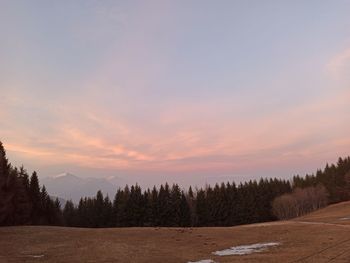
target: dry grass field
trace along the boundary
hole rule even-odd
[[[290,221],[266,223],[223,228],[139,228],[89,229],[39,226],[9,227],[0,228],[0,262],[126,262],[186,262],[210,259],[216,262],[282,262],[286,263],[299,262],[350,262],[350,202],[344,202],[315,212],[306,216]],[[273,247],[265,251],[248,255],[234,256],[214,256],[212,252],[229,248],[233,246],[254,244],[260,242],[280,242],[279,246]]]

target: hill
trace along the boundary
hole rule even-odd
[[[0,262],[183,262],[196,261],[210,259],[216,262],[310,262],[347,262],[350,255],[350,202],[337,203],[303,217],[293,220],[229,227],[205,228],[125,228],[91,229],[38,226],[4,227],[0,228]],[[247,245],[268,242],[279,243],[260,252],[247,255],[236,255],[222,256],[214,255],[213,252],[227,249],[233,246]]]

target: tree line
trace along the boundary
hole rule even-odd
[[[308,175],[301,177],[298,175],[293,177],[293,193],[284,194],[276,198],[273,202],[273,212],[277,217],[279,219],[287,219],[297,217],[326,206],[329,203],[338,203],[338,202],[350,200],[350,157],[344,158],[346,159],[339,158],[336,164],[327,165],[323,170],[317,170],[316,174]]]
[[[99,192],[92,198],[82,198],[76,207],[71,201],[67,202],[63,210],[63,218],[68,226],[89,227],[131,227],[154,226],[182,227],[195,226],[227,226],[268,221],[276,219],[272,212],[271,204],[274,198],[284,193],[291,191],[291,186],[288,181],[276,179],[262,179],[258,181],[250,181],[237,186],[233,183],[229,183],[201,188],[194,191],[191,186],[187,191],[181,190],[177,184],[170,186],[166,184],[159,187],[142,191],[141,187],[137,185],[118,190],[113,200]]]
[[[293,177],[293,187],[298,188],[315,187],[318,185],[323,185],[326,189],[328,193],[328,198],[330,203],[337,203],[343,201],[350,200],[350,157],[345,158],[339,158],[336,164],[327,164],[323,170],[319,169],[315,174],[307,175],[304,178],[298,175]]]
[[[58,225],[81,227],[128,227],[167,226],[171,227],[206,226],[229,226],[275,220],[279,218],[285,219],[299,214],[287,210],[292,198],[299,198],[299,205],[305,203],[301,197],[319,201],[316,205],[312,201],[308,207],[299,206],[299,211],[310,211],[309,207],[316,209],[324,205],[326,201],[318,199],[321,192],[333,203],[350,199],[350,158],[340,159],[336,165],[327,165],[324,170],[320,170],[314,175],[294,176],[292,180],[275,179],[267,179],[253,180],[236,185],[234,182],[223,183],[196,189],[190,187],[186,190],[182,189],[176,184],[170,185],[166,184],[150,189],[143,190],[137,185],[127,186],[122,189],[117,189],[114,197],[104,196],[100,190],[94,197],[82,197],[78,205],[68,200],[62,209],[58,199],[53,200],[47,193],[45,186],[40,187],[38,178],[35,172],[29,177],[25,169],[13,167],[7,159],[5,149],[0,141],[0,225],[21,225],[25,224]],[[282,211],[287,211],[288,216],[276,213],[278,207]]]
[[[60,206],[58,199],[54,200],[47,193],[45,186],[40,187],[38,177],[35,171],[29,178],[28,172],[22,167],[18,168],[12,166],[7,159],[5,149],[0,141],[0,225],[61,225],[64,223]]]

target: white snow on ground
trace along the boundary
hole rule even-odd
[[[187,263],[214,263],[216,262],[210,259],[204,259],[206,260],[194,261],[190,261]]]
[[[268,243],[259,243],[250,245],[246,245],[231,247],[231,248],[219,251],[213,252],[214,255],[222,256],[233,255],[245,255],[258,252],[261,252],[267,249],[268,249],[268,247],[276,246],[280,245],[280,243],[274,242],[270,242]]]

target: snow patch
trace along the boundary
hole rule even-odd
[[[246,255],[250,254],[264,251],[270,247],[277,246],[281,244],[277,242],[270,242],[268,243],[258,243],[249,245],[245,245],[232,247],[228,249],[221,250],[219,251],[213,252],[213,254],[219,256],[238,255]]]
[[[216,263],[216,262],[210,259],[204,259],[206,260],[192,261],[187,262],[189,263]]]
[[[76,176],[68,172],[66,172],[56,175],[52,176],[52,178],[61,178],[68,177],[75,178]]]

